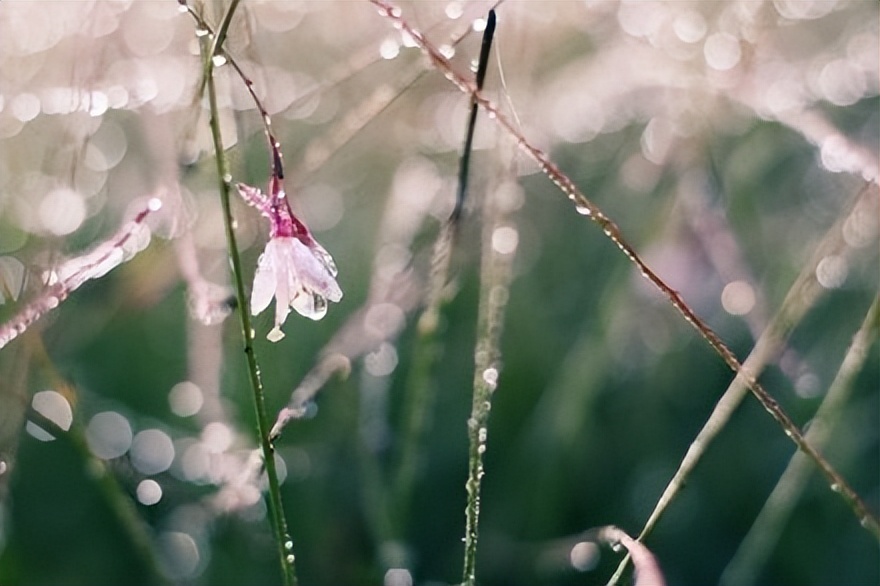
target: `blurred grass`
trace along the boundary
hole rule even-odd
[[[481,585],[603,584],[619,556],[605,549],[596,569],[584,574],[546,554],[551,542],[609,522],[636,533],[700,427],[732,377],[728,369],[658,296],[644,289],[627,260],[540,175],[521,177],[526,200],[515,214],[520,242],[502,344],[504,363],[492,409],[483,493],[478,575]],[[636,118],[583,144],[553,143],[550,155],[620,226],[636,247],[742,358],[755,340],[744,320],[725,313],[718,300],[723,283],[686,221],[680,180],[691,170],[708,177],[704,198],[725,217],[767,316],[779,305],[819,238],[862,187],[861,180],[822,169],[817,148],[794,130],[735,108],[707,111],[706,130],[682,142],[680,158],[644,168],[657,179],[634,186],[621,169],[642,152],[643,119]],[[157,237],[151,247],[130,263],[83,288],[39,326],[56,370],[79,389],[74,415],[82,425],[99,410],[116,409],[129,417],[135,430],[159,426],[177,440],[198,433],[199,423],[172,415],[166,393],[188,375],[188,322],[184,286],[173,272],[174,251]],[[1,480],[10,488],[0,520],[0,582],[12,584],[111,584],[136,582],[144,570],[88,470],[88,464],[65,437],[47,444],[33,439],[12,416],[21,399],[46,388],[46,373],[12,345],[0,351],[3,457],[15,465]],[[428,156],[444,179],[455,177],[455,153],[420,143],[420,133],[441,132],[426,122],[428,98],[449,89],[435,73],[427,75],[311,176],[288,178],[289,191],[325,182],[342,193],[346,210],[339,223],[318,236],[336,258],[346,299],[321,322],[291,321],[289,337],[277,345],[264,341],[270,318],[255,319],[270,413],[278,412],[331,336],[367,297],[380,213],[398,166],[413,154]],[[276,447],[288,466],[284,498],[302,584],[379,584],[384,579],[363,477],[362,394],[366,373],[360,360],[348,380],[332,379],[319,397],[317,416],[290,425]],[[789,440],[751,397],[735,414],[649,541],[671,584],[716,583],[793,452]],[[459,292],[444,311],[442,356],[431,381],[438,390],[413,511],[405,524],[405,541],[414,557],[416,583],[453,583],[459,575],[464,517],[468,418],[478,289],[478,218],[471,210],[457,263]],[[880,580],[877,545],[821,479],[814,474],[760,580],[768,584],[877,584]],[[136,505],[155,536],[194,517],[207,519],[197,539],[202,556],[198,573],[180,582],[204,584],[270,584],[278,581],[271,533],[264,518],[211,514],[202,500],[216,489],[161,473],[164,499],[152,507]],[[880,270],[875,239],[849,257],[849,276],[799,323],[787,346],[823,391],[831,382],[848,343],[877,293]],[[880,349],[875,342],[826,455],[877,512],[880,507]],[[512,19],[502,59],[528,132],[542,132],[550,113],[530,109],[536,99],[516,90],[529,84],[537,96],[565,63],[603,51],[598,39],[614,38],[613,18],[594,33],[537,37]],[[254,421],[233,319],[223,327],[222,395],[241,438],[253,438]],[[870,94],[852,105],[819,108],[842,132],[875,153],[880,149],[878,98]],[[396,447],[414,334],[411,316],[396,346],[399,364],[387,382],[389,443],[376,454],[379,466],[387,466]],[[396,62],[373,65],[329,94],[341,116],[370,88],[419,63],[407,52]],[[789,374],[775,364],[760,379],[801,426],[808,422],[821,398],[801,394]],[[289,165],[333,124],[275,119]],[[393,33],[380,22],[376,28],[339,41],[302,66],[316,72]],[[265,167],[262,141],[254,138],[232,148],[241,179],[258,184]],[[64,251],[81,249],[116,223],[109,209],[62,243]],[[197,198],[212,197],[208,158],[185,180]],[[131,499],[141,475],[122,458],[109,466]],[[255,37],[255,60],[280,64],[290,54],[266,49],[282,41]],[[518,71],[512,44],[529,40],[536,70]],[[23,249],[12,249],[26,261],[59,241],[31,235]],[[130,147],[124,167],[147,166],[156,154],[143,145]],[[490,150],[475,152],[473,182],[488,184]],[[130,113],[106,115],[140,133]],[[15,222],[4,207],[0,243]],[[252,268],[259,248],[259,237],[243,259]],[[460,62],[475,54],[472,40],[460,49]],[[309,42],[327,46],[316,23]],[[505,141],[481,122],[490,141]],[[847,10],[877,13],[857,2]],[[427,240],[414,266],[421,270]],[[232,47],[243,38],[233,29]],[[0,306],[4,322],[12,309]],[[439,194],[451,201],[453,188]]]

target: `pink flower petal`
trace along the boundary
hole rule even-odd
[[[303,288],[307,291],[311,291],[337,303],[342,297],[342,292],[332,274],[321,258],[314,254],[314,248],[307,247],[297,240],[295,240],[292,248],[294,263]]]
[[[267,308],[276,291],[276,282],[274,266],[272,258],[271,240],[259,258],[254,281],[251,298],[251,311],[252,315],[257,315]]]

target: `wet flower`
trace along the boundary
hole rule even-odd
[[[251,311],[255,316],[267,308],[273,297],[276,301],[275,325],[266,338],[274,342],[284,337],[281,327],[289,314],[291,307],[304,316],[314,320],[321,319],[327,313],[328,301],[337,302],[342,299],[342,292],[335,279],[337,270],[331,256],[312,236],[309,230],[292,212],[286,198],[279,179],[273,177],[270,181],[270,195],[263,194],[259,189],[243,184],[238,184],[238,190],[247,203],[258,209],[271,222],[270,239],[259,259],[252,290]]]

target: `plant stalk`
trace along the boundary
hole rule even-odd
[[[839,494],[850,507],[861,525],[880,542],[880,519],[867,507],[862,499],[842,476],[805,438],[802,432],[781,406],[759,382],[753,372],[746,368],[712,328],[695,313],[678,292],[653,271],[624,236],[617,224],[583,193],[571,179],[540,149],[532,144],[516,127],[474,84],[456,71],[435,45],[402,18],[400,9],[383,0],[370,0],[380,13],[409,35],[430,61],[432,66],[441,72],[464,93],[471,95],[496,123],[509,133],[521,151],[539,165],[540,169],[574,205],[577,212],[597,224],[605,234],[636,267],[641,275],[652,284],[712,348],[748,389],[796,446],[815,463],[832,489]]]
[[[265,397],[259,373],[259,369],[253,342],[253,332],[248,311],[249,302],[244,285],[240,256],[238,251],[230,204],[231,176],[228,172],[220,128],[217,98],[210,53],[207,53],[206,82],[209,98],[211,132],[215,150],[220,193],[226,234],[239,314],[249,378],[253,394],[259,436],[268,483],[268,506],[273,528],[285,586],[295,586],[297,583],[292,543],[284,516],[279,482],[274,457],[274,448],[269,438],[270,426],[265,403]]]

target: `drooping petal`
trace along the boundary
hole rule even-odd
[[[276,311],[275,324],[277,329],[285,322],[290,310],[289,306],[298,288],[295,283],[290,282],[295,278],[295,268],[291,266],[289,255],[288,239],[273,239],[269,241],[275,243],[274,250],[274,258],[276,271],[275,280]]]
[[[308,245],[309,248],[321,263],[330,275],[334,277],[338,274],[338,270],[332,257],[313,237]]]
[[[284,338],[285,335],[279,326],[276,325],[267,335],[267,339],[272,342],[277,342]]]
[[[254,280],[251,298],[251,311],[252,315],[257,315],[266,309],[276,292],[276,286],[275,265],[273,255],[273,241],[269,240],[264,251],[259,258]]]
[[[298,240],[294,240],[292,250],[297,273],[304,289],[315,293],[330,301],[337,302],[342,299],[342,292],[335,279],[321,257],[315,255],[313,248],[307,247]]]

